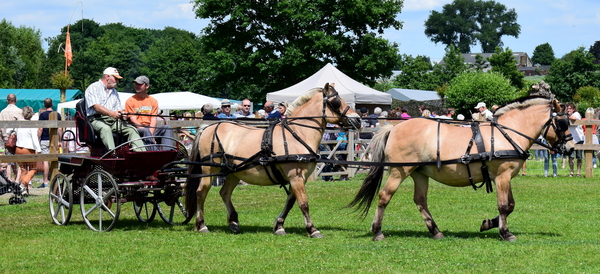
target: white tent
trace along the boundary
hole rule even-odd
[[[221,104],[219,100],[214,98],[186,91],[187,92],[168,92],[151,95],[158,101],[160,110],[193,110],[200,109],[205,103],[212,103],[214,108],[220,107]],[[76,103],[80,101],[80,99],[68,102],[59,103],[57,108],[59,112],[66,108],[75,108]],[[123,110],[124,109],[126,100],[134,94],[132,93],[125,93],[119,92],[118,91]]]
[[[72,101],[60,103],[57,106],[57,110],[59,113],[63,113],[63,109],[75,109],[77,103],[82,99],[78,99]],[[135,93],[130,93],[118,92],[120,100],[122,104],[122,108],[124,108],[125,101]]]
[[[348,105],[363,104],[391,105],[392,98],[390,94],[373,89],[358,82],[340,71],[329,63],[320,70],[308,78],[290,87],[278,91],[267,93],[267,101],[272,101],[276,103],[285,101],[292,102],[297,98],[313,88],[323,88],[326,83],[335,83],[335,88]]]
[[[391,94],[392,98],[403,101],[408,101],[413,100],[418,101],[441,100],[441,99],[437,93],[438,92],[432,91],[405,89],[395,88],[387,91],[387,93]]]

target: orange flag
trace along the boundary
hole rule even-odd
[[[73,56],[72,51],[71,43],[70,39],[70,35],[69,31],[67,31],[66,38],[66,43],[64,53],[66,60],[67,67],[68,65],[69,67],[72,63]]]

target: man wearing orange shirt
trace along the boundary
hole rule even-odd
[[[125,110],[129,115],[130,123],[137,128],[141,138],[142,137],[155,136],[155,138],[144,138],[145,145],[160,144],[162,145],[156,147],[160,150],[165,150],[174,149],[173,130],[171,126],[167,125],[157,125],[158,108],[158,103],[156,99],[146,93],[150,85],[148,77],[144,76],[139,76],[132,82],[134,82],[136,94],[132,96],[126,101]],[[172,137],[170,138],[159,138],[161,137]],[[135,115],[132,113],[140,114],[142,115]],[[155,149],[147,149],[150,150],[157,150]]]

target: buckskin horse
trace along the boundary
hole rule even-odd
[[[234,121],[220,122],[207,127],[196,140],[190,154],[190,162],[197,162],[201,164],[188,166],[189,177],[186,186],[186,204],[189,214],[196,212],[195,230],[201,232],[209,232],[204,220],[204,203],[215,175],[225,176],[225,182],[219,192],[227,209],[227,221],[232,232],[240,233],[238,215],[231,201],[232,192],[241,180],[250,184],[265,186],[274,185],[289,186],[287,198],[283,209],[274,222],[274,234],[285,235],[284,222],[296,200],[304,217],[307,234],[312,238],[321,238],[322,234],[317,230],[311,221],[305,188],[306,181],[315,168],[318,157],[318,148],[327,123],[338,124],[356,129],[360,127],[360,116],[344,102],[332,85],[326,84],[324,88],[312,89],[294,101],[286,112],[286,119],[271,122],[267,129],[261,129],[245,125]]]
[[[494,121],[481,123],[473,122],[467,127],[440,120],[420,118],[408,120],[395,126],[381,129],[373,138],[372,145],[373,162],[386,162],[379,165],[373,165],[354,199],[348,206],[362,208],[363,217],[367,214],[375,195],[379,191],[384,173],[384,166],[389,166],[389,177],[379,195],[378,203],[371,230],[374,234],[373,240],[383,240],[382,221],[386,207],[403,181],[410,175],[414,181],[414,201],[434,239],[444,238],[428,209],[427,200],[428,182],[429,178],[450,186],[462,187],[471,185],[476,188],[476,183],[485,182],[489,193],[492,187],[491,182],[495,182],[497,193],[498,216],[483,221],[480,232],[498,227],[502,239],[513,242],[517,238],[508,230],[507,217],[514,209],[515,204],[511,188],[511,179],[517,174],[528,155],[528,150],[541,134],[553,147],[539,143],[564,155],[573,150],[574,146],[568,130],[568,121],[557,101],[539,96],[531,96],[518,99],[497,110]]]

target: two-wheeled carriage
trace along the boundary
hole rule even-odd
[[[90,229],[97,231],[109,231],[115,226],[121,211],[121,205],[126,202],[132,202],[135,213],[140,222],[151,222],[157,214],[168,224],[187,223],[192,216],[185,211],[182,196],[185,183],[184,174],[187,168],[180,166],[178,162],[187,158],[187,152],[183,144],[173,138],[174,145],[164,145],[156,144],[146,147],[154,149],[150,151],[134,151],[131,142],[124,142],[112,150],[106,151],[83,115],[78,110],[77,117],[77,141],[84,143],[90,148],[90,155],[63,155],[59,157],[59,173],[52,178],[49,188],[49,205],[51,218],[56,225],[65,225],[69,223],[75,204],[79,203],[83,219]]]

